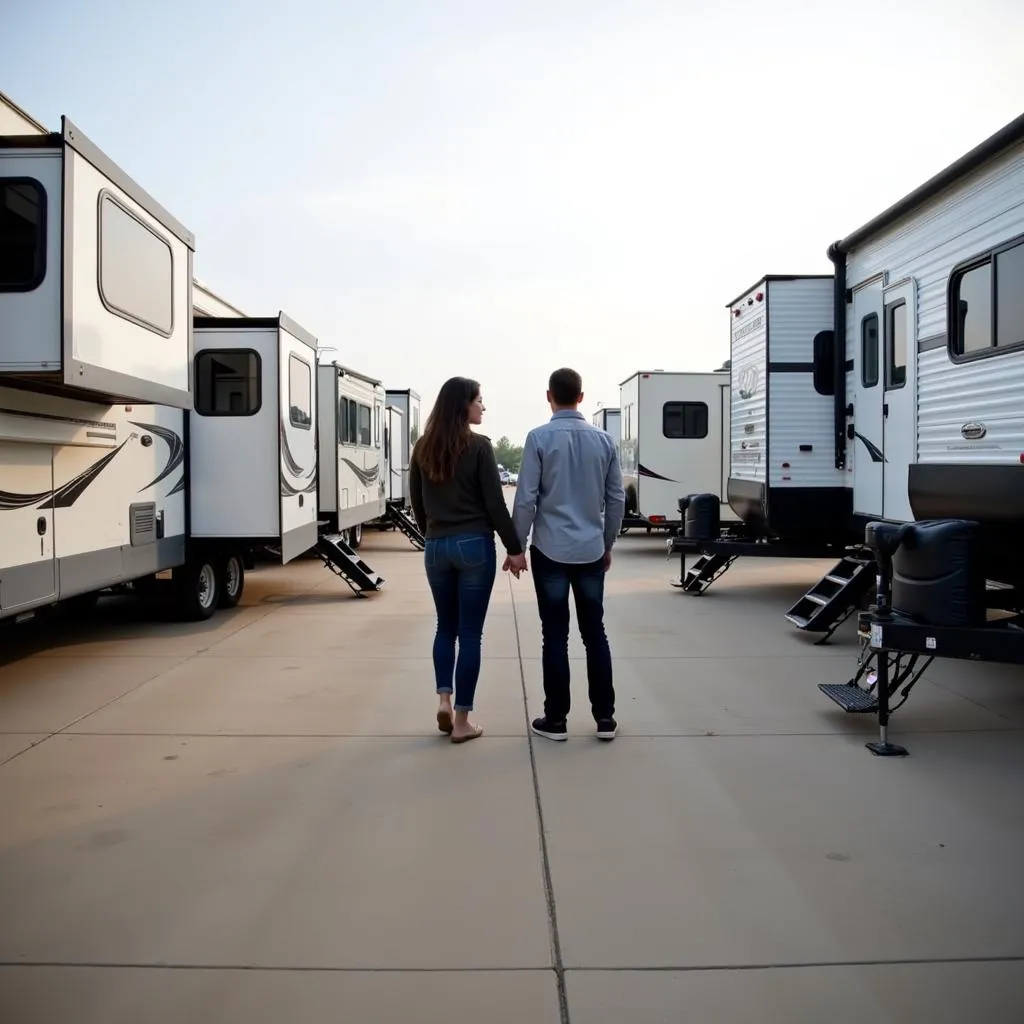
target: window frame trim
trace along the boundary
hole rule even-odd
[[[953,364],[966,364],[1024,350],[1024,339],[1009,346],[991,344],[982,349],[968,353],[956,351],[959,335],[958,317],[954,299],[960,280],[970,271],[987,264],[990,266],[990,336],[994,342],[998,342],[997,326],[998,322],[998,287],[995,260],[996,256],[1024,244],[1024,234],[1020,234],[997,245],[976,253],[955,265],[951,270],[947,282],[946,295],[947,354]]]
[[[910,314],[910,306],[905,298],[900,298],[893,302],[882,305],[885,316],[884,323],[884,363],[881,374],[884,392],[897,391],[906,387],[909,365],[911,356],[909,339],[911,335],[907,318]],[[901,308],[905,310],[904,317],[904,323],[906,328],[904,373],[902,381],[898,384],[893,384],[890,378],[894,365],[893,355],[894,351],[894,339],[891,327],[894,315]]]
[[[207,418],[247,418],[257,415],[263,408],[262,368],[262,355],[254,348],[208,348],[196,353],[193,360],[193,369],[195,384],[195,396],[193,400],[193,409],[197,415]],[[241,413],[229,412],[203,412],[198,408],[199,390],[199,361],[204,356],[213,356],[217,354],[240,355],[251,355],[256,357],[256,408],[250,412]]]
[[[28,294],[38,289],[46,280],[48,265],[48,207],[49,197],[45,186],[37,179],[27,175],[15,175],[11,176],[0,176],[0,185],[31,185],[37,189],[41,197],[40,220],[37,227],[41,244],[41,259],[35,275],[27,285],[7,285],[0,281],[0,294]]]
[[[303,430],[311,430],[313,425],[312,407],[313,401],[313,375],[311,365],[295,351],[289,351],[288,365],[289,369],[288,385],[288,419],[291,426]],[[309,385],[309,423],[297,423],[294,418],[293,413],[294,404],[292,391],[291,368],[292,360],[304,367],[308,373]]]
[[[861,389],[869,390],[878,386],[881,380],[880,353],[880,344],[879,317],[877,311],[871,311],[862,317],[860,323]],[[875,323],[874,356],[875,357],[874,380],[869,384],[865,376],[866,360],[866,349],[865,326],[868,321],[873,319]]]
[[[662,408],[662,434],[664,439],[671,440],[704,440],[710,435],[710,409],[708,403],[700,400],[678,399],[671,399],[664,402]],[[665,432],[665,419],[666,411],[669,406],[695,406],[704,408],[704,433],[697,435],[671,435]],[[684,426],[685,424],[685,412],[684,414]]]
[[[169,339],[174,335],[175,321],[175,259],[174,250],[170,242],[125,205],[117,195],[109,188],[101,188],[97,197],[96,281],[98,294],[102,304],[109,313],[165,339]],[[105,199],[109,199],[112,204],[127,216],[135,221],[166,247],[170,256],[170,265],[171,323],[167,331],[117,306],[108,299],[103,289],[103,225],[102,208]]]

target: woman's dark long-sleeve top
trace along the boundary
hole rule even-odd
[[[521,554],[524,550],[519,542],[505,501],[496,460],[491,442],[485,435],[473,434],[468,449],[461,457],[452,479],[440,483],[430,480],[421,470],[413,451],[410,470],[411,503],[418,526],[427,538],[476,533],[489,534],[497,532],[509,556]]]

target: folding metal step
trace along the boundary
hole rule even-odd
[[[342,538],[341,534],[320,535],[315,550],[328,568],[345,581],[359,597],[365,597],[365,592],[380,590],[385,581],[368,566]]]
[[[413,546],[421,550],[425,549],[425,540],[414,519],[405,508],[392,504],[388,504],[385,515],[388,522],[392,524],[409,539]]]
[[[717,578],[724,574],[738,556],[733,555],[713,554],[703,554],[686,573],[681,588],[685,592],[701,594],[705,592]]]
[[[850,616],[873,585],[875,578],[875,564],[872,558],[846,555],[834,566],[785,613],[785,618],[801,630],[824,634],[817,643],[823,643]]]
[[[818,689],[848,713],[875,713],[878,709],[878,701],[874,692],[863,689],[853,682],[838,684],[818,684]]]

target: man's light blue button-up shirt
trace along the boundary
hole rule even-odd
[[[608,433],[592,425],[578,411],[564,410],[555,413],[549,422],[530,431],[525,443],[513,511],[513,523],[524,550],[532,527],[534,545],[548,558],[559,562],[580,564],[596,561],[612,548],[619,533],[625,510],[625,498],[620,467],[614,443]]]

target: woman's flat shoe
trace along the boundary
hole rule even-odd
[[[436,714],[438,729],[443,733],[450,735],[453,730],[453,711],[446,709],[440,709]]]
[[[480,725],[475,725],[472,732],[459,736],[451,735],[451,743],[463,743],[479,737],[483,734],[483,729]]]

